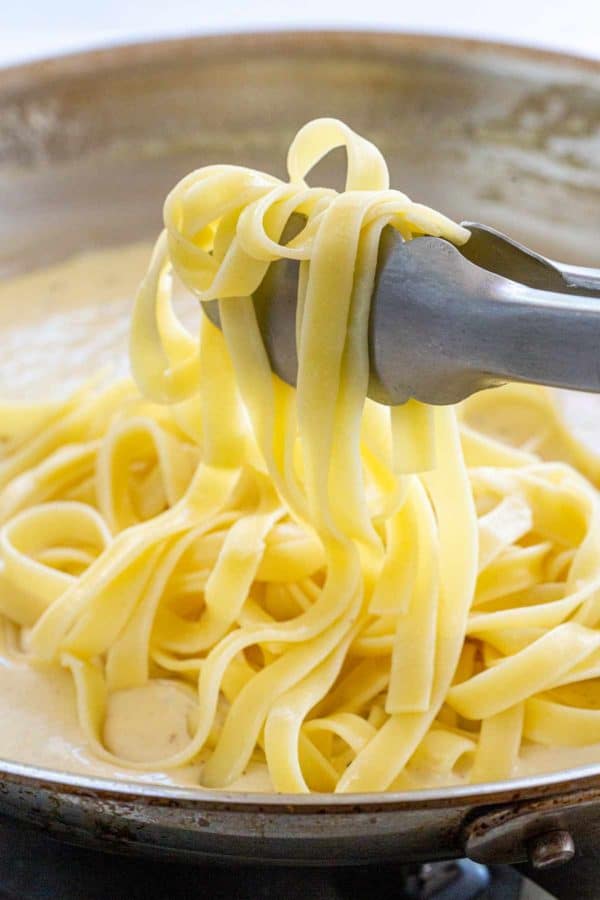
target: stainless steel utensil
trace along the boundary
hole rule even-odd
[[[471,238],[460,248],[438,238],[422,237],[406,243],[392,227],[383,230],[375,286],[372,300],[369,335],[370,367],[369,396],[382,403],[395,406],[412,397],[431,404],[455,404],[474,392],[508,381],[523,381],[579,390],[600,391],[598,345],[600,338],[600,269],[567,266],[550,261],[490,227],[474,223],[464,223],[471,231]],[[296,381],[298,365],[295,342],[298,263],[287,259],[274,263],[255,296],[256,316],[274,372],[291,385]],[[219,324],[217,300],[202,305],[214,324]]]
[[[392,182],[457,219],[463,211],[555,256],[583,265],[597,264],[600,197],[600,63],[524,49],[454,39],[356,32],[222,36],[117,48],[10,69],[0,75],[0,276],[65,258],[73,252],[155,236],[160,226],[160,205],[169,187],[194,167],[225,160],[283,173],[284,152],[297,127],[316,115],[337,115],[380,145],[390,165]],[[311,864],[428,860],[469,854],[484,861],[564,860],[565,829],[574,841],[577,858],[566,866],[565,890],[550,889],[561,897],[597,897],[598,875],[586,894],[581,865],[600,848],[600,762],[587,768],[518,778],[499,783],[386,794],[312,796],[236,794],[71,774],[0,760],[0,812],[27,820],[68,840],[124,852],[169,857],[295,861]],[[78,343],[59,348],[64,360],[79,361],[84,348]],[[0,309],[0,327],[31,311]],[[117,353],[113,341],[106,343],[107,363]],[[322,176],[331,183],[338,165]]]

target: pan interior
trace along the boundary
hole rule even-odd
[[[124,357],[131,296],[147,258],[147,242],[159,229],[162,198],[177,179],[195,167],[225,160],[282,174],[286,146],[297,127],[317,115],[338,116],[379,145],[390,164],[392,183],[457,219],[480,220],[500,228],[542,252],[571,263],[597,265],[597,211],[600,206],[600,69],[592,64],[520,50],[460,41],[355,34],[226,37],[102,52],[7,72],[0,82],[0,270],[3,276],[26,276],[22,302],[0,287],[0,320],[7,350],[0,372],[0,389],[13,385],[24,342],[33,349],[20,384],[21,397],[52,381],[64,388],[88,359],[119,367]],[[60,263],[76,253],[100,252],[92,266],[110,259],[111,280],[78,311],[79,330],[72,328],[72,305]],[[122,272],[104,251],[134,242]],[[335,181],[335,159],[319,168],[323,181]],[[48,278],[38,272],[51,265],[58,284],[48,292]],[[468,789],[442,789],[437,796],[458,797]],[[60,329],[68,317],[71,323],[66,346]]]

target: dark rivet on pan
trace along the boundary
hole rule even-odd
[[[564,829],[545,833],[532,840],[528,845],[528,854],[531,865],[538,870],[547,869],[559,866],[571,860],[575,854],[575,845],[571,834]]]

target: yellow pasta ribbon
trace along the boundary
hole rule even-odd
[[[459,409],[430,407],[413,400],[391,411],[367,399],[369,309],[382,230],[391,226],[406,241],[427,233],[460,244],[470,237],[465,229],[390,187],[386,163],[377,147],[336,119],[319,119],[299,130],[288,151],[288,181],[240,166],[212,165],[191,173],[174,186],[164,206],[164,226],[136,299],[129,348],[134,378],[105,387],[93,381],[62,402],[23,406],[0,403],[0,652],[64,667],[73,675],[80,725],[97,757],[134,770],[162,770],[200,761],[200,782],[226,788],[252,764],[266,765],[274,791],[364,792],[508,778],[515,769],[523,740],[546,745],[600,743],[600,503],[600,458],[571,433],[555,393],[527,385],[511,385],[471,397]],[[116,693],[168,685],[185,691],[193,710],[184,742],[171,752],[125,759],[107,744],[106,725]],[[272,263],[283,258],[299,261],[296,390],[273,375],[257,323],[253,296]],[[203,316],[197,335],[182,326],[173,301],[176,284],[202,302],[218,300],[221,331]],[[338,146],[346,149],[345,190],[309,186],[310,169]],[[303,216],[301,230],[289,241],[286,227],[294,215]]]

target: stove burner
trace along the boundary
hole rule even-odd
[[[166,900],[188,900],[196,896],[205,900],[364,900],[478,900],[518,900],[523,879],[510,867],[487,868],[467,861],[427,864],[422,866],[390,865],[332,868],[268,867],[197,865],[112,855],[61,843],[27,824],[0,815],[0,900]]]

